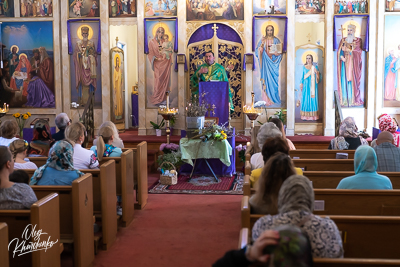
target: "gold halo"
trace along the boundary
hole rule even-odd
[[[117,52],[114,57],[114,66],[117,66],[116,61],[117,58],[119,58],[119,63],[121,66],[121,58],[119,54]]]
[[[19,58],[20,60],[22,56],[23,56],[27,57],[25,58],[28,59],[27,55],[25,53],[21,53],[19,56]]]
[[[17,48],[16,54],[17,53],[19,52],[19,47],[16,45],[12,45],[10,49],[11,53],[14,46],[15,47]]]
[[[350,25],[351,24],[356,26],[356,28],[355,37],[356,37],[360,38],[361,32],[361,27],[359,23],[353,20],[349,20],[343,24],[343,28],[347,29],[344,31],[343,32],[343,37],[345,38],[347,37],[347,33],[348,25]]]
[[[169,37],[169,41],[173,42],[172,41],[172,38],[173,36],[170,30],[168,25],[167,24],[162,22],[159,22],[154,25],[152,30],[153,36],[154,37],[156,36],[156,32],[159,27],[165,28],[164,29],[164,34],[168,35]]]
[[[91,39],[93,36],[93,31],[92,27],[86,24],[84,25],[82,25],[78,27],[77,31],[77,35],[80,40],[84,39],[83,38],[81,30],[82,27],[88,27],[89,29],[88,40],[92,40]]]
[[[274,28],[274,36],[276,37],[278,35],[279,31],[279,27],[277,23],[273,21],[267,21],[263,23],[261,27],[262,36],[265,36],[266,34],[266,30],[267,26],[272,25]]]
[[[302,63],[305,64],[306,62],[306,57],[309,53],[310,54],[313,56],[313,62],[318,63],[318,56],[316,52],[311,50],[308,50],[304,52],[302,56]]]

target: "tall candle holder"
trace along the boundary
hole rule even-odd
[[[9,110],[9,104],[4,103],[3,108],[0,108],[0,118],[4,117],[7,113]],[[0,123],[1,125],[1,121],[0,119]]]
[[[259,109],[255,109],[254,106],[254,92],[251,93],[252,97],[252,101],[251,106],[246,106],[248,105],[243,106],[243,111],[247,116],[251,122],[251,129],[255,128],[254,127],[254,122],[258,117],[258,116],[262,115],[262,111]]]
[[[168,91],[166,92],[167,100],[167,106],[160,106],[158,109],[158,114],[161,115],[166,122],[166,126],[167,142],[169,145],[170,141],[170,120],[171,120],[173,116],[177,115],[179,113],[178,109],[174,108],[170,109],[169,106],[169,95],[170,91]]]

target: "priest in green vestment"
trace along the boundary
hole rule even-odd
[[[210,51],[205,54],[205,59],[206,63],[202,64],[195,72],[192,76],[190,80],[191,89],[192,91],[192,95],[199,94],[199,82],[204,81],[224,81],[229,82],[225,68],[220,64],[215,62],[214,52]],[[229,89],[230,114],[234,111],[234,108],[232,98],[232,94],[230,88]]]

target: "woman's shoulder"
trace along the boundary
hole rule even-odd
[[[14,183],[14,184],[11,188],[16,192],[20,193],[23,196],[27,195],[26,194],[26,193],[30,193],[34,191],[32,189],[28,184],[22,183]]]

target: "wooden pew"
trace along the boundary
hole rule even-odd
[[[347,153],[348,155],[348,159],[354,159],[354,156],[355,150],[334,150],[324,149],[320,150],[316,149],[298,149],[296,150],[291,150],[290,149],[289,154],[291,158],[295,157],[299,157],[301,159],[336,159],[336,154],[339,153]]]
[[[121,222],[123,227],[127,226],[132,222],[134,213],[134,176],[134,171],[133,167],[134,163],[133,159],[134,154],[131,149],[126,149],[128,150],[124,150],[120,157],[111,157],[103,158],[103,162],[100,162],[101,165],[110,160],[115,160],[116,170],[116,193],[122,197],[122,218]]]
[[[8,267],[9,265],[9,258],[8,245],[9,241],[8,236],[8,227],[6,223],[2,223],[1,221],[0,226],[0,266],[3,266]]]
[[[147,161],[147,142],[142,142],[136,146],[138,147],[132,149],[134,153],[134,179],[136,194],[136,199],[137,203],[135,204],[135,208],[142,209],[146,206],[148,197],[148,184]]]
[[[354,160],[352,159],[294,159],[293,162],[295,166],[295,167],[302,168],[306,171],[354,171]]]
[[[349,190],[327,189],[314,189],[315,197],[315,201],[324,201],[324,210],[314,210],[314,214],[319,215],[348,215],[371,216],[400,216],[400,190]],[[249,200],[249,196],[243,196],[241,204],[241,208],[242,228],[248,228],[260,217],[256,214],[251,214]]]
[[[60,266],[60,233],[59,210],[59,197],[57,193],[52,193],[34,203],[29,210],[0,210],[0,221],[5,223],[9,226],[8,231],[8,242],[14,241],[10,245],[9,257],[10,261],[10,266],[19,266],[17,267],[30,266],[36,267],[53,266],[55,267]],[[26,240],[26,246],[30,241],[35,242],[33,238],[31,240],[28,233],[28,241],[23,234],[24,230],[31,224],[34,228],[35,225],[35,231],[42,231],[47,234],[40,235],[40,242],[47,241],[49,238],[49,241],[56,242],[52,247],[45,250],[39,250],[19,256],[19,251],[13,258],[13,252],[15,248],[17,239],[20,246],[22,240]],[[28,228],[30,233],[32,233],[31,228]]]
[[[30,161],[36,164],[38,168],[39,167],[40,167],[46,164],[48,157],[27,157],[29,160]]]
[[[371,259],[365,258],[365,255],[363,255],[363,258],[340,258],[336,259],[324,258],[314,258],[314,266],[323,267],[337,267],[335,266],[344,267],[360,266],[377,267],[396,266],[400,266],[400,259]],[[245,247],[249,243],[250,237],[250,232],[248,228],[242,228],[240,232],[239,239],[239,244],[238,248],[240,249]],[[367,243],[372,244],[371,239]]]
[[[354,171],[337,171],[339,172],[331,171],[306,171],[302,174],[312,181],[314,189],[335,189],[338,185],[340,181],[344,178],[354,175]],[[380,172],[379,174],[387,176],[391,181],[394,189],[400,189],[400,172]],[[245,175],[243,185],[243,189],[244,195],[251,195],[255,193],[255,189],[251,187],[250,182],[250,176]]]
[[[108,250],[116,239],[117,229],[116,201],[117,201],[116,195],[115,160],[109,160],[108,162],[101,165],[99,169],[92,169],[80,170],[81,172],[92,175],[93,179],[93,212],[96,216],[96,218],[101,218],[102,226],[102,233],[103,249]]]
[[[85,175],[73,181],[71,186],[32,186],[33,189],[38,199],[52,192],[59,194],[60,225],[60,237],[62,243],[73,243],[74,255],[74,266],[81,267],[86,267],[91,266],[94,259],[94,247],[93,242],[94,238],[93,223],[93,183],[91,174],[85,174]]]

